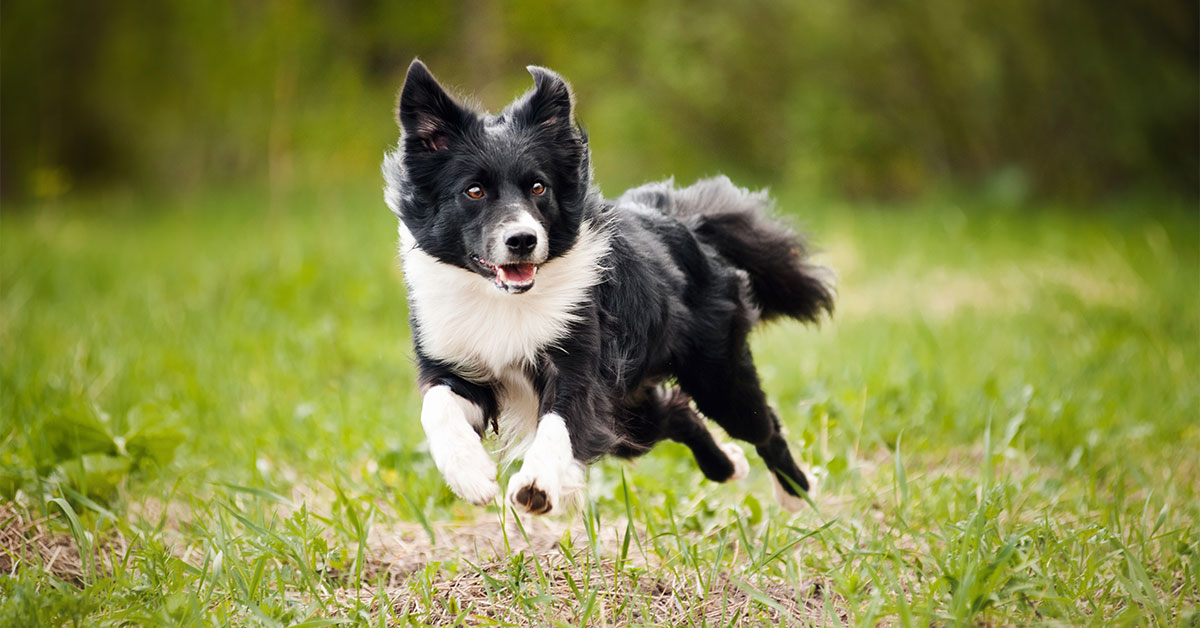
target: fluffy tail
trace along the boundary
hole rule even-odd
[[[650,184],[628,191],[622,199],[656,207],[684,222],[700,240],[713,247],[732,264],[748,273],[753,294],[765,320],[784,316],[815,323],[823,312],[833,314],[834,292],[831,270],[809,263],[806,243],[798,234],[768,216],[772,203],[765,191],[753,192],[736,186],[725,176],[698,181],[687,188],[675,189],[671,181]]]

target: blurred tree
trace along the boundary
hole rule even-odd
[[[698,0],[506,3],[482,0],[446,3],[337,0],[213,3],[56,0],[7,0],[0,8],[0,189],[5,197],[61,194],[70,187],[117,186],[183,191],[222,182],[263,179],[274,189],[303,183],[374,180],[381,151],[396,140],[391,109],[408,60],[422,55],[442,79],[495,109],[530,84],[522,66],[537,62],[562,72],[578,89],[581,117],[592,132],[599,177],[613,191],[651,177],[673,174],[685,179],[724,170],[753,183],[799,187],[818,193],[886,197],[918,195],[945,185],[998,185],[1010,191],[1088,197],[1129,190],[1168,191],[1195,199],[1200,182],[1200,18],[1196,2],[1150,0],[1140,3],[927,0],[819,2]]]

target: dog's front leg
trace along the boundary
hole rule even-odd
[[[540,417],[535,436],[525,455],[521,470],[510,478],[506,493],[507,501],[520,510],[535,514],[545,514],[563,510],[573,501],[581,496],[586,483],[586,463],[612,451],[618,440],[612,429],[612,414],[608,399],[595,383],[601,381],[597,371],[598,339],[586,334],[579,334],[540,366],[535,385],[541,397]]]
[[[507,494],[509,503],[521,510],[534,514],[544,514],[563,509],[573,498],[578,496],[585,483],[585,470],[583,464],[575,459],[572,448],[571,438],[565,422],[560,415],[552,412],[540,417],[535,437],[526,453],[521,469],[509,479]]]
[[[495,463],[482,445],[480,434],[484,427],[484,412],[479,406],[453,392],[449,385],[431,386],[424,394],[421,421],[427,437],[430,452],[436,466],[453,492],[460,497],[476,505],[484,505],[492,501],[500,491],[496,480],[497,469]]]

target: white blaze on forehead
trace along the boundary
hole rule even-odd
[[[485,123],[483,128],[486,133],[493,135],[498,135],[507,130],[508,126],[507,121],[497,117],[490,117]]]

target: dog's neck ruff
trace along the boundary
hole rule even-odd
[[[585,222],[573,247],[566,253],[545,263],[539,271],[534,287],[522,294],[508,294],[497,289],[491,281],[471,271],[439,261],[420,248],[401,222],[401,255],[411,310],[416,321],[415,330],[422,350],[431,358],[453,364],[461,376],[477,380],[494,380],[508,370],[535,364],[539,353],[565,336],[572,324],[579,320],[578,310],[590,300],[592,287],[600,282],[604,270],[602,263],[609,249],[610,236],[606,229]]]

